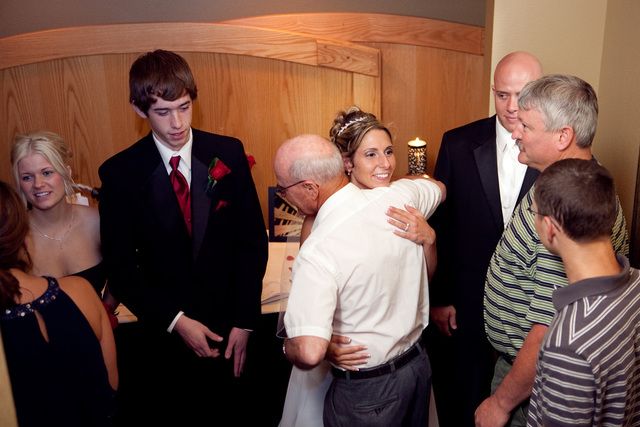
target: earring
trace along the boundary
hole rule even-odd
[[[346,172],[347,176],[350,176],[352,172],[351,170],[347,170]]]

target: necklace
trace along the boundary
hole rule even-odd
[[[31,226],[40,236],[45,238],[49,240],[57,241],[60,249],[62,249],[64,241],[72,228],[74,221],[74,213],[72,209],[71,216],[65,231],[60,237],[54,237],[42,232],[35,224],[36,223],[31,222]]]

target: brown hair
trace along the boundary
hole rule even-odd
[[[156,97],[168,101],[173,101],[187,94],[195,101],[197,94],[197,89],[191,69],[185,59],[176,53],[164,50],[156,50],[142,55],[132,64],[129,75],[130,97],[130,102],[147,115],[150,106],[156,102]]]
[[[17,279],[10,273],[9,269],[15,268],[25,271],[31,269],[31,262],[25,247],[25,239],[29,230],[29,222],[25,207],[17,193],[6,182],[0,181],[0,309],[4,310],[15,305],[17,299],[21,294]]]
[[[617,216],[617,200],[613,178],[609,172],[594,160],[566,159],[554,163],[543,171],[536,181],[534,197],[539,214],[554,218],[571,239],[578,242],[588,242],[597,238],[610,235]]]
[[[388,128],[379,121],[375,115],[362,111],[358,106],[351,106],[345,111],[340,111],[335,118],[329,132],[331,142],[335,144],[343,155],[351,159],[366,134],[371,130],[377,129],[382,130],[388,134],[390,139],[393,140],[392,136]]]

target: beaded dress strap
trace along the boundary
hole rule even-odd
[[[44,276],[44,277],[48,282],[47,290],[40,296],[29,303],[19,304],[5,310],[1,317],[4,320],[10,320],[23,317],[36,311],[40,308],[46,306],[57,298],[60,290],[59,285],[56,279],[52,277]]]

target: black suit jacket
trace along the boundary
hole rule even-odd
[[[478,334],[483,334],[483,296],[486,273],[490,258],[504,230],[499,189],[496,154],[496,115],[446,132],[443,136],[434,173],[435,178],[443,182],[447,188],[447,197],[429,221],[437,232],[438,265],[431,287],[431,306],[453,305],[456,309],[459,329],[466,328],[475,329]],[[528,167],[518,198],[518,203],[530,188],[539,172]]]
[[[262,282],[267,260],[267,238],[259,201],[242,144],[239,140],[193,129],[191,196],[193,237],[189,236],[175,194],[151,133],[130,147],[108,159],[99,169],[102,186],[100,194],[101,235],[103,255],[108,269],[108,285],[113,294],[137,315],[145,327],[151,326],[158,332],[164,332],[179,311],[205,324],[214,332],[226,336],[231,327],[255,329],[259,318]],[[218,182],[209,195],[206,190],[209,164],[216,156],[232,170]]]

